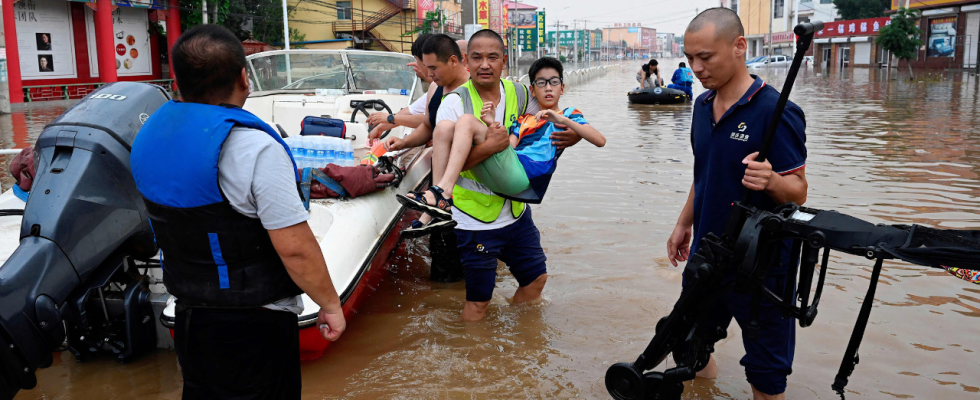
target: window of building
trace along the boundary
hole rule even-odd
[[[738,13],[738,0],[732,0],[731,4],[731,8],[737,15]]]
[[[337,20],[348,20],[352,19],[352,1],[336,1],[337,13]]]
[[[774,3],[774,11],[773,18],[783,18],[784,12],[784,6],[785,0],[775,0]]]
[[[832,4],[832,0],[820,0],[819,3],[822,4]]]

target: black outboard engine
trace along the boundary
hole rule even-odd
[[[161,87],[138,83],[120,82],[107,85],[92,93],[44,129],[35,146],[36,176],[24,211],[19,247],[0,268],[0,399],[10,399],[18,390],[36,387],[35,370],[52,365],[54,351],[69,349],[80,359],[89,354],[106,351],[117,354],[120,361],[127,361],[142,352],[155,346],[155,319],[149,303],[149,282],[147,276],[139,273],[135,259],[147,266],[158,251],[143,203],[130,171],[130,149],[135,136],[150,114],[171,99]]]

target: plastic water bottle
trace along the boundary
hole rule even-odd
[[[306,168],[307,162],[308,149],[306,147],[305,138],[299,137],[294,140],[293,148],[294,160],[296,161],[297,167],[301,169]]]
[[[344,140],[345,156],[345,166],[354,166],[355,162],[352,144],[351,141]]]
[[[326,143],[323,142],[322,138],[318,136],[312,137],[316,151],[314,159],[314,168],[323,168],[330,162],[329,158],[329,149]]]

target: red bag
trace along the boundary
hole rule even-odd
[[[329,177],[339,183],[347,192],[348,197],[357,197],[380,190],[388,186],[394,179],[394,174],[381,174],[379,170],[372,166],[358,166],[346,167],[333,164],[329,164],[324,168],[319,169]],[[321,198],[335,198],[340,196],[317,181],[313,180],[310,192],[310,197],[314,199]]]

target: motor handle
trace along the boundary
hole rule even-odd
[[[814,34],[816,32],[823,30],[825,24],[821,21],[814,21],[812,22],[801,23],[794,27],[793,31],[796,35],[801,36]]]

